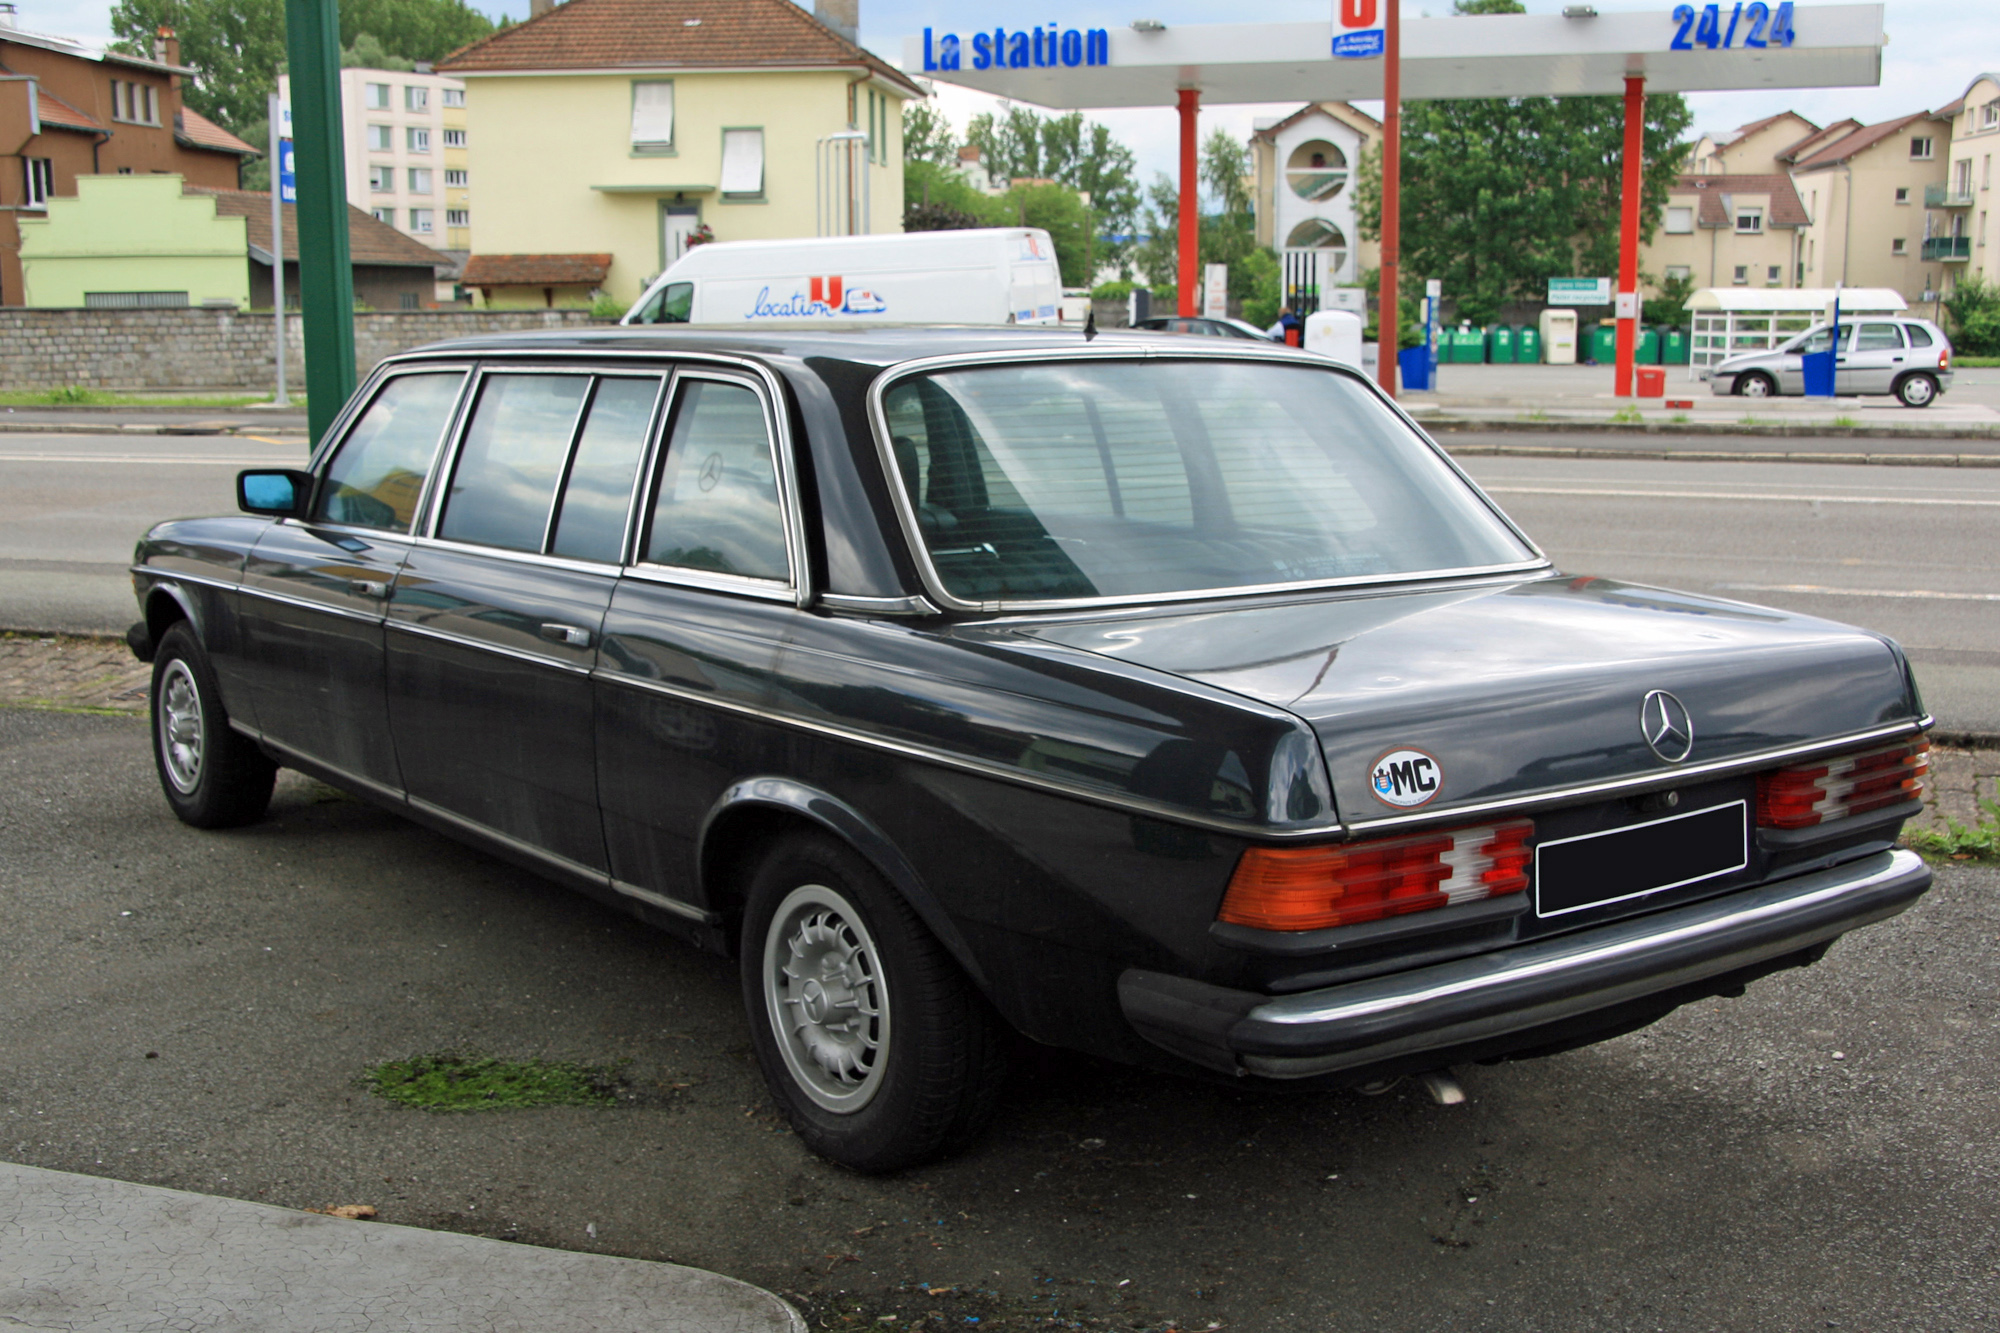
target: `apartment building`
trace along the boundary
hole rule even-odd
[[[1853,130],[1801,157],[1792,167],[1792,178],[1811,220],[1801,232],[1801,286],[1887,288],[1899,291],[1912,306],[1936,300],[1945,276],[1942,248],[1932,240],[1942,218],[1931,203],[1946,180],[1955,106],[1935,112],[1918,112]]]
[[[352,68],[339,71],[347,199],[410,238],[439,251],[469,251],[471,231],[468,136],[464,82],[437,74],[421,64],[413,71]],[[290,106],[290,76],[280,76],[279,95],[288,111]]]
[[[57,36],[28,32],[18,27],[12,3],[0,3],[0,158],[0,306],[26,304],[19,222],[45,217],[51,199],[76,197],[78,178],[87,176],[177,173],[192,184],[231,190],[240,184],[240,165],[258,150],[181,103],[182,81],[195,72],[180,64],[179,43],[171,29],[160,30],[147,57],[97,49]],[[117,304],[128,292],[97,291],[95,305]]]
[[[1926,208],[1934,211],[1935,225],[1924,241],[1925,252],[1934,258],[1944,273],[1940,291],[1947,294],[1965,275],[1973,275],[1990,284],[2000,280],[2000,198],[1994,191],[1995,156],[2000,156],[2000,72],[1978,74],[1958,103],[1950,135],[1950,161],[1945,181],[1927,190]]]
[[[1659,278],[1690,278],[1696,287],[1798,287],[1800,236],[1810,217],[1788,174],[1769,170],[1754,173],[1690,174],[1676,178],[1653,240],[1642,249],[1641,270]]]

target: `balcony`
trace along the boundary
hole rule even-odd
[[[1926,208],[1955,208],[1970,207],[1974,201],[1974,194],[1969,186],[1961,187],[1944,184],[1932,184],[1925,187],[1924,201]]]
[[[1965,262],[1969,260],[1972,243],[1972,237],[1939,237],[1923,240],[1921,259],[1926,262]]]

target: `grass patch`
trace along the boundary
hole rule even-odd
[[[1983,798],[1978,803],[1984,815],[1975,825],[1968,827],[1947,817],[1944,830],[1926,829],[1907,832],[1903,838],[1906,845],[1931,859],[1970,860],[1985,861],[2000,860],[2000,804]]]
[[[1748,415],[1747,415],[1739,419],[1738,425],[1753,427],[1776,423]]]
[[[1549,413],[1536,409],[1520,415],[1520,419],[1530,421],[1545,421],[1550,420]]]
[[[1831,424],[1838,428],[1854,428],[1860,424],[1857,419],[1842,415],[1834,417]]]
[[[1671,416],[1670,421],[1675,424],[1685,424],[1689,422],[1691,418],[1687,413],[1676,413]]]
[[[1954,365],[1958,367],[1979,368],[1993,368],[2000,367],[2000,356],[1965,356],[1954,353]]]
[[[512,1061],[476,1055],[441,1053],[382,1063],[364,1072],[363,1081],[376,1096],[419,1109],[442,1112],[487,1110],[552,1105],[613,1105],[623,1084],[622,1065],[600,1066],[535,1060]]]
[[[272,400],[269,395],[197,395],[125,394],[73,386],[64,386],[50,389],[14,390],[0,392],[0,406],[27,407],[66,406],[119,407],[145,406],[231,409]],[[302,408],[305,401],[304,394],[293,394],[294,403]]]
[[[1628,404],[1619,408],[1611,414],[1610,421],[1615,424],[1641,424],[1644,419],[1642,414],[1637,406]]]

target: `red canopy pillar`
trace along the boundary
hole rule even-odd
[[[1393,398],[1397,392],[1400,299],[1399,294],[1400,168],[1400,41],[1398,0],[1384,0],[1384,104],[1382,154],[1382,184],[1379,255],[1378,330],[1378,384]]]
[[[1638,264],[1643,155],[1644,74],[1626,74],[1625,79],[1619,274],[1617,288],[1615,397],[1633,396],[1638,328]]]
[[[1178,206],[1177,310],[1180,316],[1195,316],[1197,312],[1195,292],[1198,279],[1199,241],[1198,195],[1199,191],[1197,124],[1199,89],[1181,88],[1179,92],[1180,140],[1180,180]]]

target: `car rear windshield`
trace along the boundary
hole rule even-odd
[[[1364,386],[1342,373],[1293,364],[1155,359],[1025,364],[948,370],[898,381],[883,401],[894,457],[921,534],[945,591],[967,602],[1116,598],[1397,576],[1517,564],[1536,557],[1460,478]]]

